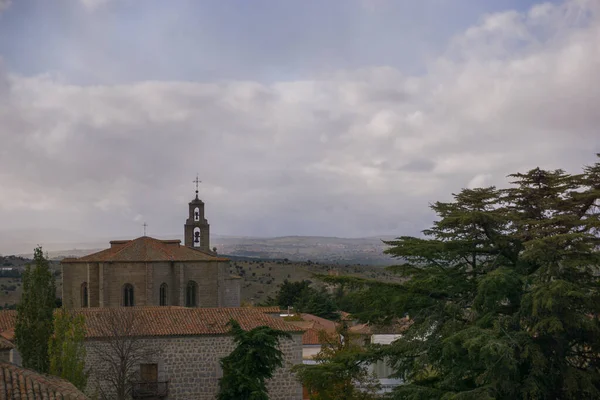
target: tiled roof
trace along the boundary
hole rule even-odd
[[[0,311],[0,332],[3,332],[9,329],[15,328],[14,327],[14,323],[17,312],[16,310],[4,310]]]
[[[375,334],[400,334],[405,332],[414,322],[408,318],[400,318],[395,321],[392,325],[386,326],[375,325],[365,324],[358,324],[349,328],[349,331],[358,334],[368,335]]]
[[[228,261],[227,258],[219,257],[213,254],[181,245],[179,240],[160,240],[145,236],[133,240],[111,241],[111,247],[102,251],[78,258],[64,258],[61,263],[94,262],[153,262],[176,261]]]
[[[14,339],[14,328],[10,328],[1,332],[0,333],[0,337],[7,340],[12,342]]]
[[[251,306],[253,307],[248,307],[250,308],[264,313],[271,314],[280,313],[281,311],[280,307],[278,306],[258,307]]]
[[[315,315],[305,313],[301,313],[301,316],[304,321],[310,321],[314,323],[314,328],[324,330],[330,332],[335,332],[337,325],[335,322]]]
[[[272,328],[289,332],[303,332],[302,328],[292,325],[279,318],[274,318],[260,311],[249,308],[196,308],[174,307],[134,307],[130,308],[83,308],[74,310],[75,313],[84,315],[86,323],[86,338],[98,338],[112,336],[110,329],[116,325],[114,321],[123,321],[133,327],[129,334],[133,336],[180,336],[213,335],[227,334],[229,330],[227,323],[232,319],[238,321],[243,329],[250,330],[259,326],[268,326]],[[0,310],[0,315],[5,312]]]
[[[40,374],[34,371],[28,369],[22,368],[10,363],[0,362],[0,399],[17,399],[26,400],[43,399],[82,400],[89,399],[85,395],[69,382],[60,378],[53,376]]]
[[[322,344],[322,343],[319,336],[322,331],[322,330],[317,329],[313,328],[309,328],[306,332],[305,331],[302,337],[302,344],[305,345],[318,345]]]
[[[330,335],[335,334],[337,325],[335,322],[310,314],[300,314],[302,320],[298,321],[289,321],[287,322],[305,330],[302,339],[303,345],[315,345],[322,344],[319,338],[319,333],[323,331]]]
[[[351,314],[347,312],[341,311],[339,312],[341,320],[345,320],[349,321],[354,319],[353,318]]]

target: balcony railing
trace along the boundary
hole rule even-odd
[[[138,382],[132,382],[132,396],[134,399],[151,398],[163,398],[168,396],[169,381],[162,382],[154,381],[147,382],[143,381]]]

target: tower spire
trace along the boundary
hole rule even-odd
[[[196,184],[196,189],[195,194],[196,192],[196,199],[198,199],[198,195],[199,191],[198,189],[199,187],[199,183],[203,182],[199,180],[199,176],[197,173],[196,179],[192,182]]]

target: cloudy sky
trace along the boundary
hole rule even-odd
[[[195,0],[0,0],[0,231],[34,235],[42,242],[64,238],[139,237],[145,220],[150,236],[180,235],[198,172],[202,181],[200,191],[213,234],[261,236],[296,235],[356,236],[416,234],[433,220],[427,205],[465,187],[505,184],[507,174],[539,166],[578,172],[582,165],[592,163],[600,149],[600,1],[575,0],[540,3],[530,0],[305,0],[301,1],[259,0],[201,1]]]

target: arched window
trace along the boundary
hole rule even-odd
[[[194,221],[200,221],[200,211],[198,207],[196,207],[194,211]]]
[[[189,281],[187,285],[186,292],[186,307],[196,307],[197,305],[197,285],[195,281]]]
[[[159,302],[160,306],[167,306],[168,304],[168,286],[166,283],[162,283],[160,287],[159,294]]]
[[[88,301],[89,296],[88,295],[88,286],[87,282],[83,282],[81,285],[81,290],[80,288],[81,296],[81,307],[88,307],[89,302]]]
[[[194,230],[193,247],[200,247],[201,245],[201,231],[199,227],[195,227]]]
[[[127,307],[131,307],[134,306],[134,287],[130,284],[125,284],[123,287],[123,305]]]

